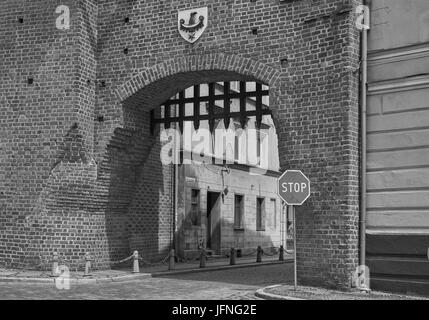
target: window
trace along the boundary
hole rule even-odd
[[[270,204],[271,202],[271,207],[272,221],[272,225],[273,229],[276,229],[277,227],[277,206],[276,199],[271,199]]]
[[[200,190],[195,189],[191,189],[191,210],[190,214],[192,225],[196,226],[200,226],[201,224],[200,204]]]
[[[256,221],[256,230],[259,231],[265,231],[265,199],[263,198],[259,198],[258,196],[257,200]]]
[[[234,229],[243,229],[244,227],[244,196],[240,195],[235,195],[234,212]]]

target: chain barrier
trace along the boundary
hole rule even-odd
[[[225,258],[229,258],[229,255],[227,254],[223,254],[225,255],[214,255],[216,256],[210,255],[206,255],[206,258],[209,259],[214,259],[212,260],[216,259]]]
[[[49,264],[53,261],[43,261],[40,256],[39,258],[41,262],[38,265],[34,266],[30,269],[26,266],[21,270],[13,274],[13,276],[17,276],[22,273],[35,270],[39,268],[42,270],[41,276],[52,276],[48,270],[49,268]],[[79,266],[87,262],[87,256],[83,257],[77,261],[72,262],[67,260],[62,257],[56,257],[57,263],[62,265],[69,266],[75,265],[76,273],[78,273]],[[139,255],[138,256],[138,261],[147,266],[154,266],[162,264],[166,264],[171,255],[170,251],[167,256],[159,261],[153,262],[149,262]],[[126,262],[131,260],[135,258],[134,252],[133,254],[121,260],[113,261],[110,262],[110,265],[115,266]],[[230,254],[214,255],[206,255],[206,260],[213,260],[221,258],[229,258],[232,256]],[[248,257],[253,256],[258,253],[258,249],[257,249],[245,254],[241,253],[241,257]],[[271,257],[281,253],[280,252],[276,253],[277,252],[269,253],[261,249],[261,255],[269,256]],[[197,257],[193,259],[182,259],[182,261],[187,262],[191,262],[200,260],[200,257]],[[17,271],[16,270],[0,267],[0,271],[6,272],[10,271],[11,272]],[[286,254],[290,254],[289,250],[282,251]],[[27,259],[28,258],[24,258],[24,265]]]
[[[43,267],[41,273],[42,271],[41,275],[43,275],[47,272],[46,267],[46,265],[42,262],[37,265],[33,267],[32,268],[32,269],[25,267],[17,272],[13,274],[13,276],[17,276],[22,273],[30,271],[38,271],[37,268],[42,267]]]
[[[159,261],[155,262],[150,262],[146,260],[139,256],[139,261],[141,261],[144,265],[153,266],[161,264],[165,264],[170,257],[170,252],[166,257]]]
[[[116,265],[121,264],[130,260],[134,257],[134,254],[132,254],[132,255],[124,259],[116,261],[111,261],[110,264],[112,265]]]
[[[262,251],[262,254],[268,256],[275,256],[278,254],[276,253],[268,253],[264,251]]]
[[[244,254],[242,252],[241,257],[247,257],[252,256],[256,254],[258,250],[257,249],[255,250],[250,253]]]

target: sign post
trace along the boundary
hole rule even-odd
[[[295,292],[297,289],[297,269],[296,256],[297,258],[296,251],[296,223],[295,208],[292,204],[290,207],[289,205],[291,212],[292,210],[293,224],[293,232],[294,250],[294,286]]]
[[[293,230],[294,252],[294,287],[297,291],[297,262],[296,245],[296,223],[295,206],[300,206],[309,198],[310,194],[310,181],[301,171],[297,170],[288,170],[282,174],[278,180],[278,194],[281,199],[288,205],[291,211],[293,219]]]

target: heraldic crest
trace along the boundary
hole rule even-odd
[[[192,43],[196,42],[201,36],[205,30],[207,26],[208,20],[208,10],[207,6],[202,8],[199,8],[182,11],[179,12],[178,17],[178,24],[179,32],[184,39],[189,42]]]

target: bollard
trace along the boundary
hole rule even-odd
[[[138,251],[134,251],[133,256],[133,273],[140,273],[139,268],[139,256]]]
[[[51,277],[57,277],[60,275],[59,268],[59,264],[58,266],[59,261],[58,254],[57,252],[54,252],[52,261],[52,266]]]
[[[259,247],[258,245],[257,252],[256,262],[262,262],[262,255],[263,251],[260,245]]]
[[[89,253],[87,252],[85,255],[85,266],[84,277],[88,277],[91,276],[91,257]]]
[[[235,248],[231,248],[230,253],[230,265],[235,265],[236,263],[236,250]]]
[[[283,245],[281,245],[279,249],[279,261],[284,261],[284,250],[285,252]]]
[[[204,248],[201,248],[200,257],[200,268],[205,268],[206,266],[206,252]]]
[[[173,248],[170,252],[169,257],[169,265],[168,269],[171,270],[173,270],[175,267],[175,251]]]

